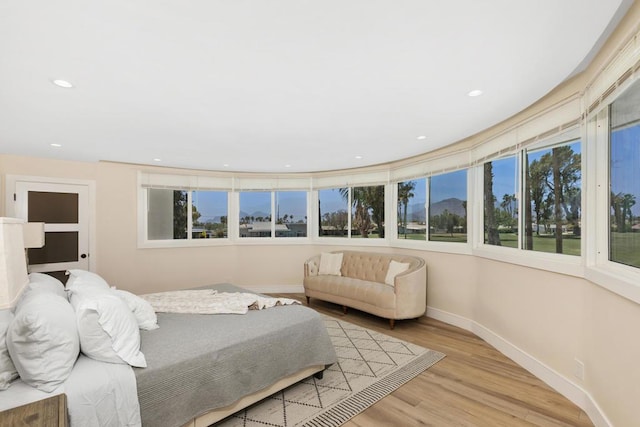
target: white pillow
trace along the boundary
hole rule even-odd
[[[388,270],[385,279],[385,283],[394,287],[395,283],[395,277],[399,274],[405,271],[410,267],[410,263],[404,263],[396,262],[395,260],[391,260],[389,264]]]
[[[69,277],[66,284],[66,289],[73,293],[100,291],[110,291],[109,285],[103,278],[96,274],[85,270],[72,269],[67,271]]]
[[[113,363],[125,363],[137,367],[147,367],[146,360],[140,349],[140,336],[137,322],[133,314],[124,301],[113,293],[97,294],[93,295],[72,293],[71,302],[75,310],[80,340],[80,348],[83,354],[96,360]]]
[[[114,289],[114,291],[127,305],[134,315],[140,329],[147,330],[153,330],[158,328],[157,321],[157,316],[153,308],[149,302],[143,299],[138,296],[127,291]]]
[[[341,269],[343,257],[343,253],[321,253],[318,275],[334,275],[341,276]]]
[[[79,341],[75,314],[70,304],[66,299],[52,293],[37,292],[29,294],[26,300],[19,306],[7,331],[6,341],[11,358],[22,380],[27,384],[46,392],[51,392],[67,379],[71,372],[79,353]]]
[[[5,390],[9,387],[11,382],[18,377],[18,373],[10,357],[6,342],[6,333],[13,316],[12,312],[9,310],[0,310],[0,390]]]
[[[29,292],[34,291],[42,291],[47,292],[54,293],[68,300],[68,297],[65,288],[61,281],[50,275],[42,273],[30,273],[28,277],[29,277],[29,284],[27,288]]]

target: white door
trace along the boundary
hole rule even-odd
[[[30,222],[45,222],[45,247],[28,249],[29,272],[48,272],[61,279],[65,271],[71,269],[78,269],[89,270],[89,189],[87,185],[44,182],[16,181],[14,197],[15,203],[15,216]]]

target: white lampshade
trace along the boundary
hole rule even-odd
[[[19,219],[13,218],[0,217],[0,309],[13,307],[17,302],[23,290],[28,284],[28,276],[24,248],[23,227],[24,221]]]
[[[45,245],[45,241],[44,222],[28,222],[23,224],[24,248],[40,248]]]

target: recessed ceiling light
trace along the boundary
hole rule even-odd
[[[230,164],[227,163],[223,164],[223,167],[229,167],[229,165]]]
[[[289,168],[292,166],[290,164],[286,164],[285,167],[285,168]]]
[[[356,159],[360,160],[361,159],[364,157],[360,155],[356,155],[355,158]]]
[[[483,93],[483,91],[478,89],[474,90],[473,90],[468,93],[468,96],[472,97],[476,97],[482,95]]]
[[[65,80],[57,79],[56,79],[51,82],[57,86],[64,88],[71,88],[75,87],[69,82]]]
[[[62,146],[62,145],[57,143],[51,143],[50,146],[57,148],[63,147]]]
[[[154,158],[153,161],[156,162],[160,162],[163,161],[159,158]]]
[[[425,135],[421,135],[416,138],[419,140],[423,140],[427,138]]]

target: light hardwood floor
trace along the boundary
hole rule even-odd
[[[575,405],[481,339],[470,332],[427,317],[414,320],[397,321],[394,330],[390,330],[388,321],[350,308],[347,315],[343,315],[341,306],[311,298],[310,307],[322,313],[420,345],[446,354],[445,358],[394,392],[346,423],[346,427],[398,426],[593,426],[587,415]],[[305,301],[304,294],[278,294],[277,296],[293,298]]]

